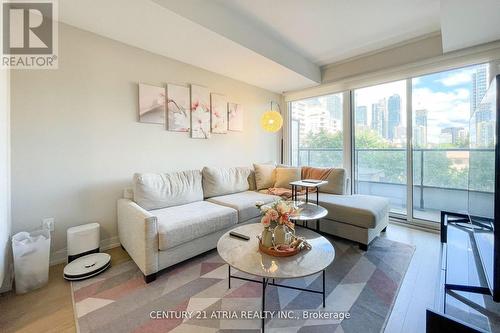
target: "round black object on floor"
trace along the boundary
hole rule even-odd
[[[65,279],[70,281],[77,280],[82,280],[99,274],[105,270],[110,266],[111,262],[111,256],[106,253],[94,253],[92,254],[86,255],[76,259],[65,266],[63,273]]]

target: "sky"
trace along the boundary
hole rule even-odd
[[[472,75],[475,70],[476,66],[472,66],[465,68],[442,72],[419,77],[412,80],[413,89],[412,91],[413,97],[412,101],[414,110],[421,109],[428,109],[428,143],[439,143],[439,136],[442,128],[451,127],[461,127],[468,128],[468,124],[470,116],[470,96],[472,85]],[[366,105],[368,112],[368,124],[371,124],[371,105],[378,102],[382,98],[387,98],[395,93],[401,95],[401,109],[402,125],[405,125],[406,121],[405,107],[406,103],[405,80],[356,90],[355,95],[356,106]]]

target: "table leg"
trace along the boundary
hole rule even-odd
[[[309,193],[308,189],[310,188],[306,187],[306,203],[308,203],[308,191]]]
[[[316,188],[316,204],[319,205],[319,188]]]
[[[316,222],[316,231],[319,232],[320,230],[320,222],[319,218]]]
[[[266,290],[267,280],[268,279],[264,278],[262,280],[262,307],[261,318],[262,316],[261,323],[261,329],[262,333],[264,333],[265,323],[264,313],[265,309],[265,294]]]
[[[231,289],[231,269],[229,264],[228,267],[228,289]]]
[[[323,308],[325,308],[325,270],[323,270],[322,273],[322,294],[323,304]]]

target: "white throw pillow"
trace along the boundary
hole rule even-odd
[[[203,187],[204,197],[207,198],[241,192],[249,190],[249,183],[248,179],[251,173],[251,169],[247,167],[215,168],[217,167],[204,167],[202,171],[203,181]]]
[[[138,205],[147,210],[157,209],[186,204],[191,202],[203,200],[202,177],[200,170],[189,170],[187,171],[154,174],[156,173],[138,173],[134,174],[133,183],[133,194],[134,200]]]

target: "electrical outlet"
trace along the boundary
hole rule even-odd
[[[53,218],[44,218],[42,221],[42,226],[44,229],[48,229],[50,232],[54,231],[55,221],[55,219]]]

